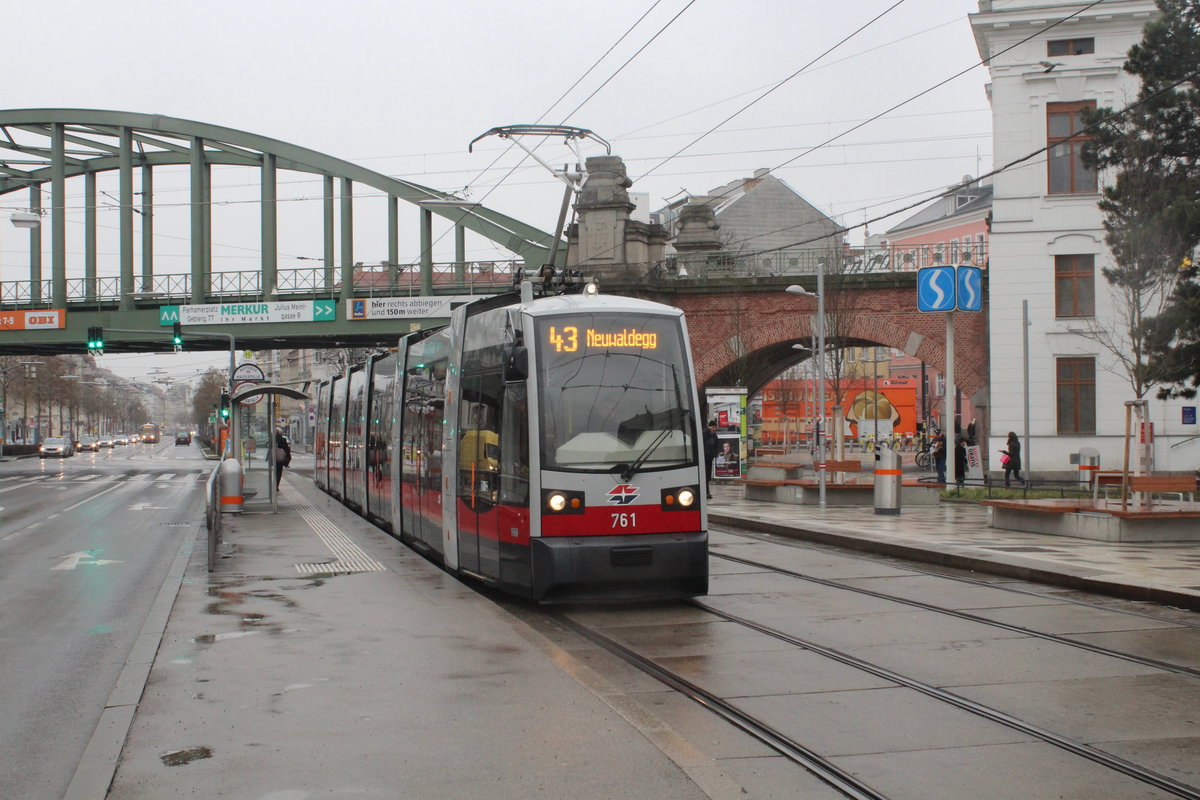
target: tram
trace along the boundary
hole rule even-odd
[[[648,301],[599,294],[590,283],[583,293],[533,299],[527,284],[520,292],[481,299],[454,309],[448,326],[415,332],[400,339],[395,351],[375,355],[318,386],[315,482],[320,488],[448,570],[514,594],[546,602],[675,598],[707,593],[707,533],[701,425],[685,321],[680,310]]]

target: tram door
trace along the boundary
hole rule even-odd
[[[458,502],[459,554],[460,567],[490,578],[499,579],[499,498],[501,397],[503,393],[503,383],[500,372],[495,370],[470,374],[465,368],[460,388],[456,492]]]

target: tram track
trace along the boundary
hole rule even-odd
[[[901,557],[864,555],[832,546],[826,546],[761,532],[725,527],[712,529],[724,534],[799,550],[828,554],[849,560],[875,564],[885,563],[894,568],[916,575],[934,577],[968,585],[1004,591],[1009,593],[1066,604],[1188,628],[1200,629],[1200,622],[1165,617],[1161,615],[1115,607],[1110,604],[1100,604],[1057,593],[1051,594],[1030,589],[956,574],[943,570],[921,568]],[[710,555],[728,556],[710,550]]]
[[[846,797],[855,800],[887,800],[887,795],[880,793],[797,741],[724,699],[595,629],[571,618],[564,612],[547,612],[551,619],[583,638],[599,646],[622,661],[653,677],[760,742],[807,771]]]
[[[1200,800],[1200,789],[1153,770],[1000,710],[885,667],[712,606],[702,599],[692,599],[688,604],[722,621],[729,622],[907,689],[1042,742],[1176,797],[1192,800]],[[888,798],[886,793],[863,782],[801,742],[724,698],[590,625],[573,618],[568,611],[543,611],[546,617],[580,637],[600,647],[626,664],[654,678],[757,740],[810,773],[847,798]]]
[[[712,607],[700,600],[692,600],[691,604],[719,618],[748,628],[899,685],[1042,741],[1181,798],[1200,800],[1200,789],[1190,786],[1154,771],[972,700],[881,666],[724,611]]]
[[[799,572],[744,558],[710,551],[710,557],[714,557],[831,588],[945,615],[966,621],[1076,648],[1097,654],[1188,677],[1200,678],[1200,669],[1109,648],[1060,635],[1000,621],[963,611],[900,596],[849,585],[839,581],[807,575]],[[982,584],[994,588],[1005,589],[991,584]],[[724,614],[707,608],[711,613]]]
[[[1111,752],[1096,736],[1083,738],[1071,718],[1006,709],[1006,703],[981,700],[938,685],[914,670],[850,652],[774,626],[771,620],[757,620],[752,599],[740,609],[725,610],[718,596],[685,602],[717,624],[732,624],[788,647],[750,648],[746,652],[761,652],[761,659],[780,658],[779,664],[790,663],[789,657],[774,655],[802,651],[883,682],[897,690],[908,690],[949,709],[1013,732],[1026,741],[1036,742],[1097,769],[1112,772],[1112,781],[1125,781],[1168,796],[1200,800],[1200,787],[1187,783],[1189,772],[1164,769],[1168,764],[1148,762],[1127,752]],[[680,694],[818,778],[842,796],[856,798],[885,798],[895,788],[843,764],[824,738],[813,740],[784,716],[767,711],[754,687],[718,690],[694,668],[674,669],[678,655],[667,655],[662,646],[671,639],[637,635],[631,640],[623,631],[625,623],[610,631],[611,620],[589,619],[587,609],[540,610],[547,619]],[[1121,661],[1188,681],[1200,678],[1197,667],[1117,649],[951,607],[818,576],[742,556],[723,553],[718,546],[710,549],[710,557],[832,590],[891,603],[1030,638]],[[1083,606],[1101,612],[1193,629],[1195,625],[1136,610],[1129,610],[939,572],[914,569],[915,574],[1031,597]],[[875,563],[893,560],[848,556],[834,549],[815,547],[813,552]],[[795,687],[784,692],[807,695],[803,677],[798,675]],[[706,624],[699,618],[685,622],[699,633]],[[865,724],[862,719],[847,718],[849,729]],[[671,627],[662,636],[676,636],[686,628]],[[762,541],[783,546],[793,545],[773,538]],[[928,748],[944,747],[929,741]],[[740,573],[727,574],[735,581]]]

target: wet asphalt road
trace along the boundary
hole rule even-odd
[[[129,445],[63,459],[21,459],[0,463],[0,765],[0,797],[61,797],[67,788],[175,555],[203,523],[204,482],[210,468],[197,447],[176,447],[171,443]]]

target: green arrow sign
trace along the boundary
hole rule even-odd
[[[327,322],[335,320],[336,303],[331,300],[268,302],[252,302],[217,304],[160,306],[160,326],[170,326],[177,322],[185,326],[194,325],[249,324],[306,322]]]

